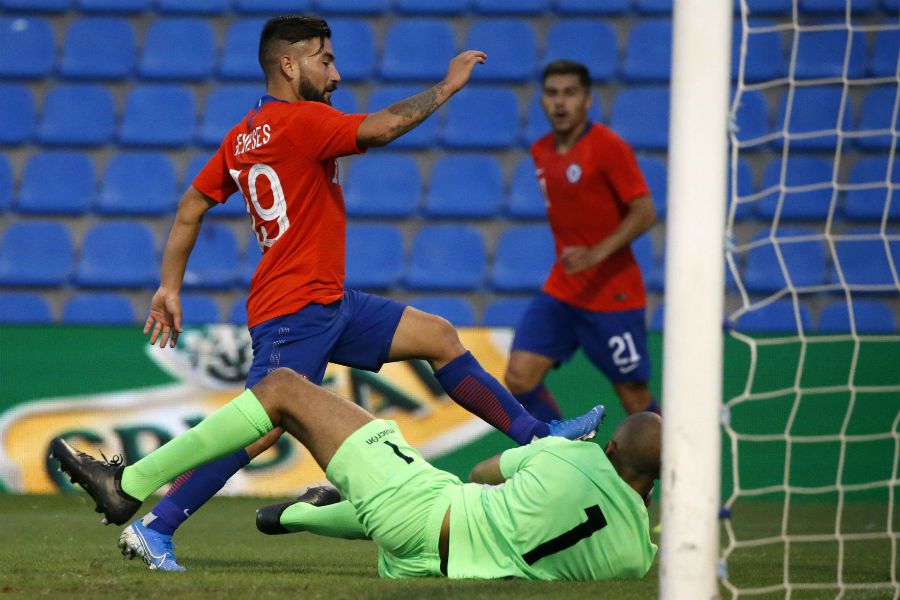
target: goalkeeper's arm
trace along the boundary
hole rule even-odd
[[[469,476],[469,480],[474,483],[496,485],[504,482],[506,479],[501,472],[500,461],[501,453],[481,462],[473,468]]]

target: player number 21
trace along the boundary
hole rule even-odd
[[[246,186],[242,185],[241,177],[244,170],[237,170],[229,169],[230,174],[244,197],[253,208],[250,214],[254,231],[261,249],[265,246],[270,247],[285,233],[290,226],[284,192],[280,179],[272,167],[263,163],[255,163],[250,169],[246,178]],[[257,181],[260,176],[267,178],[271,192],[264,193],[261,199],[257,189]],[[277,235],[270,238],[266,223],[277,222]]]
[[[637,351],[631,333],[626,332],[619,336],[612,336],[609,340],[608,345],[613,351],[612,358],[615,365],[619,367],[625,367],[637,363],[641,357]]]

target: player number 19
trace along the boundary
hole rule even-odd
[[[247,191],[242,186],[241,177],[242,171],[230,169],[229,171],[238,188],[248,203],[252,205],[254,210],[250,212],[254,230],[261,248],[265,246],[271,247],[287,230],[290,226],[283,187],[277,174],[271,166],[263,163],[255,163],[250,169],[247,176]],[[257,189],[257,181],[260,176],[265,176],[269,183],[270,193],[265,193],[261,199]],[[269,237],[268,230],[264,225],[276,220],[278,227],[278,233],[273,237]],[[269,205],[263,208],[263,202]]]

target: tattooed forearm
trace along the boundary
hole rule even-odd
[[[359,143],[364,147],[385,145],[414,128],[441,106],[453,93],[448,90],[446,82],[442,82],[422,92],[398,102],[367,117],[360,126],[357,136]]]
[[[443,91],[445,84],[442,82],[416,95],[396,103],[387,108],[388,112],[394,115],[413,120],[417,123],[433,113],[440,105],[438,101],[438,94]]]

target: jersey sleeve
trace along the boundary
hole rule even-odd
[[[629,144],[617,135],[611,132],[603,153],[604,159],[604,174],[621,202],[627,203],[650,193],[633,151]]]
[[[553,436],[549,436],[538,440],[534,441],[526,445],[507,450],[502,453],[500,460],[500,467],[501,473],[505,478],[509,478],[523,467],[531,457],[550,447],[571,444],[572,442],[563,438]]]
[[[287,138],[312,160],[320,161],[365,152],[357,146],[357,130],[367,114],[345,114],[324,103],[316,102],[299,102],[293,109],[289,119]]]
[[[237,185],[230,174],[223,149],[225,142],[209,160],[194,179],[192,185],[204,195],[220,203],[224,203],[237,189]]]

